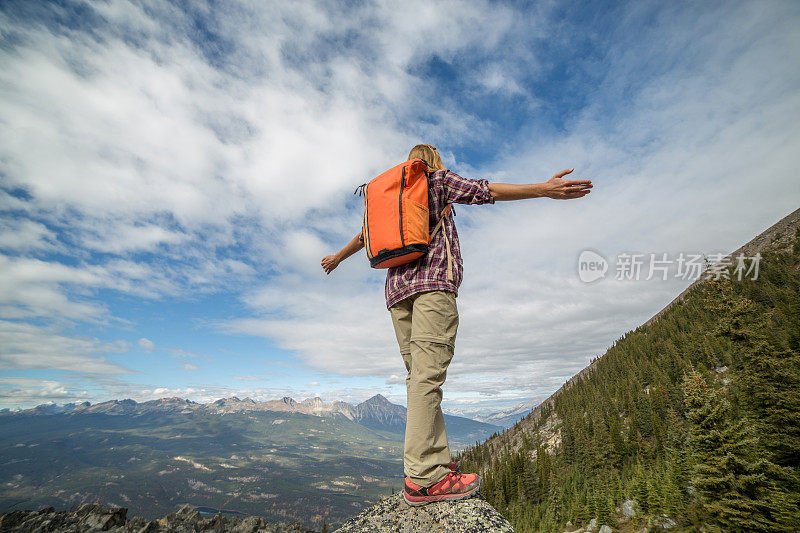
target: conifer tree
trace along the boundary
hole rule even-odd
[[[649,503],[650,499],[649,490],[649,480],[645,470],[641,463],[637,464],[636,479],[636,489],[635,498],[640,508],[644,513],[649,512]]]
[[[685,380],[685,391],[688,417],[691,423],[691,436],[689,442],[694,467],[691,482],[701,496],[703,505],[711,520],[726,531],[774,532],[784,530],[777,521],[778,514],[773,502],[774,488],[765,474],[772,466],[764,459],[756,459],[754,451],[755,440],[748,433],[745,420],[732,421],[728,419],[729,404],[722,392],[710,385],[700,373],[691,370]]]
[[[664,511],[671,516],[675,516],[678,512],[681,506],[681,484],[678,479],[675,466],[670,462],[665,476],[664,497]]]
[[[741,370],[738,374],[736,384],[742,402],[752,414],[763,440],[763,445],[772,451],[774,463],[796,469],[800,468],[800,351],[790,349],[785,339],[776,338],[773,332],[776,330],[772,314],[757,312],[752,308],[756,305],[752,300],[731,294],[722,288],[718,288],[722,295],[717,308],[723,312],[716,333],[731,340]]]
[[[648,500],[647,505],[650,514],[657,515],[664,512],[664,500],[662,496],[660,483],[653,477],[650,477],[647,482],[647,496]]]
[[[792,315],[800,316],[800,308],[785,307],[766,312],[754,301],[734,293],[728,279],[709,284],[707,291],[715,295],[714,309],[719,318],[714,334],[730,341],[736,369],[733,390],[741,408],[749,415],[759,441],[759,447],[767,451],[770,462],[775,463],[767,474],[771,476],[778,493],[774,497],[780,521],[787,524],[800,523],[800,351],[791,348],[789,335],[776,335],[781,322],[792,322]],[[791,289],[788,294],[800,294],[800,281],[783,280]],[[772,299],[793,301],[792,297],[787,297],[777,289]],[[768,266],[764,271],[767,278],[776,276]],[[773,264],[779,263],[779,258],[771,257]],[[783,274],[776,274],[783,279]]]
[[[596,505],[597,509],[597,521],[598,525],[606,524],[612,527],[616,524],[616,517],[615,508],[612,500],[605,490],[599,490],[597,493],[597,501]]]
[[[562,511],[563,509],[561,496],[559,492],[559,486],[554,479],[551,478],[548,496],[548,509],[550,512],[550,516],[554,524],[560,522],[562,515]]]

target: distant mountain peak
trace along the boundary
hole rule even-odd
[[[323,405],[324,401],[319,397],[316,397],[312,398],[307,398],[301,402],[301,404],[306,405]]]
[[[171,397],[167,397],[159,398],[156,402],[163,403],[189,403],[189,400],[188,400],[175,396]]]
[[[377,394],[372,397],[364,401],[360,405],[364,404],[373,405],[393,405],[387,398],[380,394]]]

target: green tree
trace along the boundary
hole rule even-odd
[[[732,293],[729,281],[722,281],[708,288],[718,294],[716,309],[721,318],[714,334],[731,341],[738,368],[735,385],[739,400],[751,413],[764,447],[770,450],[774,463],[796,469],[800,468],[800,352],[790,347],[788,337],[778,333],[780,321],[789,321],[777,308],[768,313],[758,308],[758,304],[751,300]],[[800,309],[791,311],[800,314]]]
[[[650,492],[650,487],[649,478],[644,467],[639,463],[637,467],[635,478],[635,497],[640,509],[644,512],[649,512]]]
[[[606,524],[612,527],[616,524],[616,516],[615,507],[613,501],[605,489],[600,490],[596,493],[597,501],[596,505],[597,511],[597,521],[598,525]]]
[[[647,507],[650,513],[655,515],[663,513],[665,509],[664,500],[662,496],[662,487],[658,480],[653,477],[650,477],[647,482]]]
[[[766,459],[756,457],[755,440],[748,432],[745,420],[732,421],[728,419],[729,404],[722,391],[710,385],[700,373],[691,370],[686,376],[684,387],[688,411],[687,416],[691,423],[691,436],[689,442],[694,468],[690,481],[701,497],[703,505],[710,519],[725,531],[772,532],[785,530],[778,522],[778,513],[774,503],[775,490],[765,472],[775,469]]]

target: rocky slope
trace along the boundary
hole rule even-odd
[[[148,521],[141,517],[127,517],[127,508],[110,508],[97,503],[86,503],[74,506],[68,511],[57,511],[52,507],[36,511],[14,511],[0,516],[0,531],[29,532],[79,533],[101,531],[136,533],[155,533],[159,532],[182,533],[206,532],[227,533],[318,533],[295,523],[285,522],[271,523],[258,516],[230,517],[220,514],[205,518],[188,504],[159,519]],[[513,533],[512,527],[499,513],[480,496],[458,501],[436,503],[417,508],[408,506],[399,493],[386,498],[347,521],[337,531],[343,533],[424,532],[461,533]]]
[[[207,532],[228,533],[317,533],[294,523],[270,523],[258,516],[238,517],[229,517],[219,514],[212,517],[204,518],[188,504],[177,511],[156,520],[148,521],[141,517],[127,517],[127,508],[110,508],[97,503],[84,503],[73,507],[68,511],[57,511],[52,507],[34,511],[14,511],[0,516],[0,532],[12,531],[24,533],[31,532],[79,533],[101,531],[140,533],[170,532],[171,533]]]

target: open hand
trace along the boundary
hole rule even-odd
[[[339,264],[340,261],[337,259],[336,255],[329,255],[324,257],[321,261],[321,265],[326,274],[330,274]]]
[[[574,168],[559,171],[545,183],[546,190],[545,195],[550,198],[557,199],[568,199],[579,198],[589,194],[592,185],[591,180],[571,179],[563,179],[564,176],[572,172]]]

